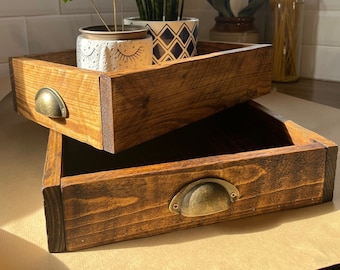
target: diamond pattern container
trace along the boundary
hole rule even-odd
[[[153,38],[153,63],[160,63],[166,61],[186,58],[197,54],[198,29],[199,23],[198,19],[194,18],[188,18],[178,21],[142,21],[135,17],[125,19],[125,24],[130,25],[138,25],[147,26],[149,29],[149,33]]]

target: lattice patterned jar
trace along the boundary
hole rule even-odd
[[[174,21],[143,21],[136,17],[133,17],[124,19],[124,23],[127,25],[136,25],[145,26],[149,29],[149,33],[153,38],[153,63],[160,63],[166,61],[180,59],[195,56],[197,52],[198,31],[199,21],[197,18],[183,18],[182,20]]]

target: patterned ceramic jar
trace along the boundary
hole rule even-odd
[[[145,21],[141,20],[137,17],[124,18],[124,24],[129,25],[134,25],[145,26],[149,29],[149,33],[153,38],[153,63],[160,63],[165,61],[186,58],[197,54],[198,33],[199,21],[197,18],[183,18],[182,20],[174,21]]]
[[[144,27],[134,27],[124,26],[124,31],[117,31],[107,32],[104,26],[93,26],[79,29],[81,33],[77,39],[77,66],[81,68],[100,71],[104,72],[115,71],[126,69],[134,69],[143,67],[152,64],[152,37],[147,34],[147,29]]]

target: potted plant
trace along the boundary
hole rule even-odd
[[[139,13],[139,17],[132,17],[123,19],[126,25],[136,25],[145,26],[149,29],[149,33],[153,38],[153,63],[158,63],[166,61],[189,57],[197,54],[198,28],[198,19],[196,18],[183,17],[184,0],[136,0]]]
[[[152,37],[147,34],[148,30],[146,27],[136,26],[130,26],[118,25],[117,20],[117,0],[113,0],[114,25],[109,25],[105,22],[93,0],[90,0],[94,9],[98,15],[103,24],[104,25],[83,27],[78,30],[82,33],[77,37],[77,66],[81,68],[106,72],[111,71],[115,71],[124,69],[137,68],[152,64]],[[121,9],[123,9],[123,0],[121,0]],[[66,3],[73,0],[62,0]]]
[[[246,43],[258,43],[259,39],[259,34],[254,24],[254,15],[260,7],[264,4],[266,0],[207,0],[212,6],[212,7],[218,11],[218,15],[215,19],[215,23],[214,27],[210,31],[210,39],[217,41],[239,42]]]
[[[101,20],[103,24],[100,28],[109,32],[115,32],[122,30],[126,32],[129,27],[135,28],[138,27],[147,28],[149,33],[152,37],[152,63],[158,63],[166,61],[189,57],[197,54],[198,28],[198,18],[193,18],[183,17],[184,0],[136,0],[136,4],[139,12],[139,17],[135,17],[125,18],[120,27],[117,23],[117,0],[113,0],[114,26],[108,26],[100,14],[93,0],[90,0],[93,7]],[[91,52],[85,51],[81,52],[87,60],[82,62],[91,62],[93,57],[85,56],[89,53],[93,55],[99,52]],[[65,3],[73,0],[63,0]],[[121,8],[123,5],[123,0],[121,0]],[[87,40],[84,45],[86,48]],[[121,16],[124,17],[123,11]],[[140,52],[137,49],[136,53]],[[102,66],[106,65],[104,62]],[[128,55],[127,53],[124,58]]]

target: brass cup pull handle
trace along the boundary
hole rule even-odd
[[[67,118],[68,116],[68,112],[65,104],[61,96],[60,96],[58,92],[51,88],[42,88],[36,93],[35,100],[35,110],[39,113],[51,118]]]
[[[169,205],[169,210],[174,213],[180,214],[187,217],[192,217],[203,216],[217,213],[228,209],[240,196],[238,189],[230,183],[224,180],[215,178],[207,178],[198,180],[189,184],[180,190],[172,199]]]

